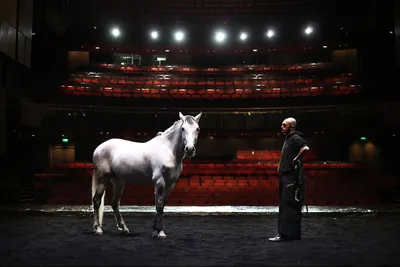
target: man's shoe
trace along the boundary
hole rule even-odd
[[[277,236],[270,238],[268,238],[268,241],[273,242],[281,242],[286,240],[279,234]]]
[[[299,240],[302,238],[300,237],[293,238],[281,236],[279,233],[278,235],[272,238],[268,238],[268,241],[273,242],[277,242],[290,241]]]

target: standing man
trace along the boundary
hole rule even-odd
[[[297,240],[301,239],[302,204],[297,195],[298,191],[298,187],[297,187],[299,175],[297,171],[300,161],[309,149],[308,143],[302,138],[303,134],[300,132],[296,131],[296,120],[293,118],[287,118],[282,122],[281,129],[285,136],[285,141],[282,148],[281,156],[278,168],[279,176],[279,207],[278,230],[277,236],[269,239],[269,241],[276,242],[282,241]]]

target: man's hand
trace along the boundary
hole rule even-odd
[[[298,158],[297,157],[293,159],[292,164],[293,167],[296,171],[299,163],[299,162]]]

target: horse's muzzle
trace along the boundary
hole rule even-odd
[[[185,150],[185,156],[189,158],[194,157],[196,153],[196,150],[194,146],[186,146],[184,150]]]

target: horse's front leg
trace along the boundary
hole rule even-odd
[[[157,177],[155,181],[155,196],[156,214],[153,220],[153,228],[152,237],[165,238],[166,238],[166,235],[164,231],[163,213],[165,204],[165,181],[163,177]]]

